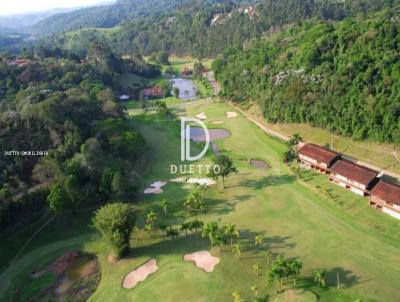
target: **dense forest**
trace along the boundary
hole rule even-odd
[[[110,28],[116,26],[122,22],[138,18],[160,17],[168,13],[172,13],[181,8],[187,6],[191,6],[192,0],[130,0],[118,0],[116,4],[85,8],[72,12],[54,15],[40,22],[33,27],[33,35],[40,37],[44,37],[52,34],[56,34],[68,31],[86,28]],[[219,1],[215,0],[205,0],[203,4],[208,5]]]
[[[145,142],[125,118],[122,106],[115,98],[113,83],[113,78],[124,72],[152,76],[159,76],[160,72],[157,66],[147,64],[137,55],[136,60],[122,59],[114,54],[102,44],[93,44],[89,50],[87,60],[81,61],[75,54],[39,49],[20,65],[14,64],[13,58],[3,55],[0,58],[0,236],[7,232],[9,228],[18,228],[17,221],[21,224],[28,222],[49,207],[55,213],[67,212],[75,209],[78,205],[82,208],[114,199],[121,201],[134,201],[141,175],[138,171],[143,171]]]
[[[399,0],[384,0],[368,1],[364,0],[348,1],[282,0],[284,1],[267,0],[255,1],[253,5],[248,1],[212,1],[207,1],[146,1],[127,1],[121,2],[109,9],[107,14],[98,10],[107,8],[94,9],[90,12],[80,11],[55,17],[45,20],[39,24],[38,28],[43,27],[45,33],[68,31],[72,29],[77,31],[68,32],[63,35],[58,34],[48,39],[48,44],[72,49],[76,52],[84,51],[93,40],[101,40],[109,44],[113,51],[121,54],[140,53],[144,55],[149,55],[159,50],[163,50],[180,55],[191,55],[197,57],[215,56],[221,53],[228,47],[241,48],[253,39],[260,38],[270,31],[279,31],[281,27],[287,24],[299,22],[312,18],[323,20],[342,20],[350,16],[362,15],[388,7],[393,6]],[[113,20],[110,24],[101,23],[102,19]],[[53,30],[48,30],[47,22],[51,22]],[[115,14],[115,19],[106,16],[111,13]],[[123,5],[127,5],[127,9],[119,10]],[[91,23],[92,17],[99,22]],[[137,9],[132,11],[133,5],[137,5]],[[96,11],[100,16],[95,17]],[[90,27],[103,27],[95,29]]]
[[[264,39],[254,42],[244,50],[239,49],[226,51],[224,56],[214,62],[213,68],[222,87],[224,97],[240,102],[255,102],[259,104],[267,120],[271,122],[285,122],[306,123],[359,139],[369,138],[381,142],[400,142],[400,21],[399,16],[400,6],[365,18],[352,17],[337,23],[314,21],[306,22],[288,27],[279,33],[271,34]]]

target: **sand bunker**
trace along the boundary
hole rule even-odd
[[[216,184],[216,183],[217,182],[210,178],[193,178],[182,177],[178,178],[169,180],[172,182],[181,183],[189,183],[193,184],[206,185],[208,186]]]
[[[157,271],[158,268],[155,259],[152,259],[147,262],[135,270],[129,273],[124,279],[122,284],[124,288],[129,289],[133,288],[134,287],[140,282],[144,281],[149,275]]]
[[[239,115],[235,112],[226,112],[226,116],[229,118],[235,118]]]
[[[215,120],[217,121],[212,121],[211,124],[218,125],[220,125],[224,123],[224,122],[220,120]]]
[[[164,181],[157,181],[149,186],[149,187],[144,190],[144,194],[161,194],[163,192],[162,187],[166,185],[168,183]]]
[[[213,271],[215,266],[219,263],[220,259],[218,257],[214,257],[207,251],[201,251],[190,254],[188,254],[184,255],[184,260],[187,261],[191,261],[195,262],[196,266],[202,269],[207,272],[211,272]]]
[[[207,117],[204,112],[197,114],[195,117],[201,120],[206,120],[207,118]]]

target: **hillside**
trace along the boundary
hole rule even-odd
[[[86,8],[76,11],[68,13],[55,15],[40,22],[34,26],[33,33],[39,37],[43,37],[63,32],[85,28],[109,28],[117,25],[121,22],[141,17],[148,17],[153,16],[157,17],[173,11],[182,6],[188,5],[193,1],[187,0],[172,0],[168,1],[162,0],[154,0],[150,1],[144,0],[120,0],[115,4]],[[207,4],[215,2],[215,0],[208,0],[204,2]]]
[[[240,102],[257,102],[262,109],[267,120],[274,123],[279,122],[307,123],[313,126],[321,127],[337,133],[359,139],[370,139],[383,142],[397,142],[400,138],[400,109],[398,101],[400,97],[400,59],[398,50],[400,46],[400,25],[398,17],[399,7],[367,18],[350,18],[338,23],[309,22],[296,26],[292,26],[281,32],[255,42],[244,51],[237,50],[229,52],[221,59],[215,62],[213,66],[218,79],[222,85],[225,97]]]
[[[108,42],[115,52],[122,54],[138,52],[144,55],[149,55],[156,51],[163,50],[180,55],[190,55],[198,57],[214,56],[222,52],[228,47],[240,48],[251,40],[263,36],[266,32],[279,30],[281,26],[292,23],[301,22],[307,19],[314,18],[322,20],[341,20],[347,17],[379,10],[384,7],[388,7],[400,1],[378,0],[373,2],[362,0],[347,2],[339,2],[327,0],[288,0],[280,1],[268,0],[252,1],[222,1],[216,0],[198,1],[176,0],[172,1],[158,0],[151,1],[121,1],[114,5],[87,10],[82,10],[68,14],[58,15],[41,22],[34,28],[36,34],[40,36],[48,36],[56,33],[48,42],[52,46],[56,42],[61,47],[71,47],[78,52],[87,48],[88,43],[94,39],[100,39]],[[115,27],[112,34],[104,34],[102,28]],[[62,36],[57,33],[72,31],[76,31],[74,35],[68,33]]]

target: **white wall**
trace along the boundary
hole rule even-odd
[[[398,213],[392,210],[385,207],[383,207],[382,211],[387,214],[388,214],[393,217],[400,220],[400,213]]]

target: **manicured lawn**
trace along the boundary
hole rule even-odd
[[[274,299],[273,284],[267,284],[264,276],[257,276],[253,273],[252,264],[261,263],[263,272],[268,268],[262,252],[268,248],[275,254],[282,253],[289,257],[299,257],[304,264],[302,272],[306,278],[317,268],[327,268],[327,282],[331,289],[320,290],[312,286],[309,279],[300,280],[299,285],[317,294],[321,301],[352,301],[364,297],[363,301],[396,301],[400,293],[400,269],[398,265],[400,259],[399,222],[368,207],[367,200],[359,197],[329,183],[326,176],[305,172],[303,180],[299,180],[281,160],[286,147],[283,143],[266,135],[243,117],[228,119],[224,112],[233,110],[229,106],[221,103],[194,104],[186,106],[176,106],[176,114],[184,116],[193,116],[201,112],[206,112],[208,126],[225,128],[231,132],[231,137],[217,143],[220,151],[232,157],[240,172],[226,179],[226,190],[216,186],[207,191],[206,212],[196,216],[201,220],[236,224],[241,234],[242,256],[240,260],[235,259],[227,245],[221,252],[211,251],[222,259],[213,272],[208,275],[190,263],[183,262],[182,257],[185,253],[209,249],[209,243],[192,233],[187,239],[183,234],[178,240],[165,239],[159,232],[154,232],[149,239],[142,231],[138,241],[132,239],[133,248],[129,256],[116,264],[111,264],[106,260],[108,249],[97,237],[87,231],[82,235],[64,239],[60,234],[48,239],[48,243],[28,250],[21,259],[0,273],[0,293],[4,293],[13,286],[18,286],[26,273],[39,267],[64,251],[72,249],[79,249],[98,254],[101,266],[102,278],[98,289],[89,301],[232,301],[231,291],[238,290],[247,302],[254,297],[249,287],[257,285],[261,293],[268,293]],[[144,180],[144,185],[176,177],[170,175],[170,164],[180,164],[180,132],[179,123],[154,114],[135,116],[132,121],[146,138],[150,146],[151,164]],[[178,224],[195,217],[188,217],[183,208],[184,199],[191,188],[185,185],[168,183],[163,194],[156,196],[143,196],[138,205],[139,224],[143,226],[143,217],[151,208],[159,217],[156,223]],[[144,262],[149,258],[156,258],[159,270],[132,290],[124,290],[121,286],[122,278],[129,272]],[[267,170],[260,170],[250,166],[248,161],[253,158],[264,160],[272,167]],[[163,215],[158,203],[162,198],[167,198],[171,204],[167,218]],[[254,248],[254,237],[260,234],[266,237],[263,248]],[[337,272],[340,276],[341,292],[335,290]],[[224,121],[222,125],[210,124],[214,120]],[[209,162],[210,158],[204,158],[202,162]]]
[[[172,66],[175,70],[181,72],[186,68],[192,70],[193,70],[194,63],[198,60],[192,57],[181,57],[171,56],[169,57],[170,65],[168,66]],[[204,59],[200,62],[207,68],[211,68],[211,65],[213,61],[213,59],[209,58],[208,59]]]
[[[208,79],[204,78],[202,80],[198,79],[194,80],[194,82],[199,91],[201,97],[208,97],[213,95],[214,91],[212,86]]]

